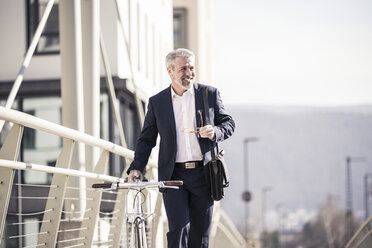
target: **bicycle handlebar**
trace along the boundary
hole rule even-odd
[[[135,189],[156,188],[179,188],[177,187],[183,185],[183,181],[179,181],[173,180],[174,181],[169,181],[149,182],[134,182],[130,183],[124,182],[125,183],[120,182],[106,183],[101,183],[93,184],[92,187],[95,188],[104,188],[109,189],[107,188],[115,189],[119,188],[120,189]]]
[[[165,186],[181,186],[183,185],[183,181],[179,181],[174,180],[170,181],[161,181],[163,182]]]
[[[92,187],[95,188],[110,188],[113,186],[111,185],[116,183],[97,183],[98,184],[93,184]]]

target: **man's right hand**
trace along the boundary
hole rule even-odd
[[[136,170],[131,170],[128,176],[128,182],[129,182],[143,181],[144,178],[142,173],[140,172],[142,171]]]

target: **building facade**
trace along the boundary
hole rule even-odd
[[[110,101],[110,88],[107,77],[111,77],[121,119],[127,147],[133,150],[140,131],[141,121],[139,108],[146,112],[147,98],[168,86],[170,82],[165,66],[165,56],[171,49],[183,47],[194,51],[196,58],[197,80],[207,84],[213,84],[213,41],[213,0],[112,0],[108,1],[76,0],[55,0],[32,56],[28,62],[26,58],[44,14],[52,0],[2,0],[0,4],[0,105],[12,102],[12,108],[49,121],[59,124],[123,145],[120,138],[120,132],[115,121],[113,105]],[[5,237],[20,236],[12,239],[2,240],[0,247],[20,247],[35,243],[34,237],[22,236],[23,233],[37,233],[41,225],[36,222],[42,220],[42,216],[13,215],[10,213],[35,213],[45,208],[46,200],[41,199],[32,203],[19,197],[30,195],[42,197],[48,195],[48,188],[34,189],[23,185],[49,185],[52,179],[51,174],[17,170],[6,222]],[[58,137],[25,127],[19,160],[26,162],[54,166],[64,141]],[[98,153],[78,146],[73,162],[75,169],[91,171],[96,161]],[[122,157],[111,155],[106,174],[120,177],[126,165]],[[21,83],[13,102],[8,99],[17,79]],[[0,134],[0,143],[4,141],[8,127],[6,123]],[[83,187],[82,182],[71,182],[71,186]],[[22,228],[10,224],[19,222],[25,223]],[[81,207],[65,204],[65,209]],[[74,197],[85,197],[79,194]]]
[[[129,149],[134,149],[141,125],[135,100],[138,98],[144,111],[148,97],[166,87],[169,83],[165,65],[165,55],[173,49],[172,0],[81,1],[69,0],[59,1],[55,1],[29,64],[25,66],[23,62],[44,12],[48,4],[49,0],[6,0],[0,2],[0,37],[0,96],[2,107],[6,103],[15,81],[21,72],[23,80],[15,98],[12,108],[58,124],[67,125],[65,111],[76,113],[70,117],[75,124],[72,128],[87,132],[91,126],[95,126],[95,136],[120,144],[119,131],[115,122],[113,107],[110,103],[109,89],[106,78],[107,74],[102,57],[98,49],[98,70],[91,72],[96,75],[97,84],[88,82],[88,86],[98,91],[97,108],[90,110],[98,117],[93,124],[84,124],[84,119],[89,117],[85,108],[79,108],[83,98],[92,98],[90,91],[74,92],[78,88],[83,89],[83,80],[78,80],[86,75],[83,71],[87,63],[84,59],[83,49],[92,45],[89,39],[92,33],[84,34],[89,28],[84,27],[88,15],[95,11],[93,18],[98,19],[99,34],[102,38],[114,87],[125,136],[126,144]],[[23,142],[20,154],[20,161],[54,166],[62,146],[63,139],[25,127]],[[33,204],[26,200],[22,200],[17,196],[26,194],[45,196],[48,190],[35,192],[31,187],[14,187],[12,192],[14,196],[9,205],[9,213],[20,211],[25,214],[37,212],[45,207],[45,200],[38,201]],[[5,230],[6,236],[20,235],[30,229],[38,232],[39,224],[31,224],[35,217],[31,218],[8,214],[6,223],[29,222],[20,229],[8,225]],[[51,178],[48,174],[25,171],[16,171],[15,184],[50,184]],[[61,48],[70,37],[74,37],[73,42],[78,45],[72,58],[81,62],[65,76],[63,72],[70,62],[63,58],[63,54],[73,53],[65,50],[61,53]],[[125,167],[125,162],[120,156],[111,156],[107,174],[120,177]],[[0,247],[9,247],[26,246],[33,243],[28,236],[15,239],[3,240]],[[92,169],[84,163],[88,160],[84,147],[80,147],[76,160],[76,168],[89,171]],[[73,73],[78,75],[64,93],[62,89]],[[66,17],[70,12],[74,12],[73,29],[67,22],[72,22]],[[1,134],[1,142],[6,135],[6,124]],[[66,100],[73,102],[72,106],[66,107]],[[91,2],[95,2],[94,10],[90,12]],[[61,31],[65,32],[63,42],[61,38]],[[42,220],[42,215],[37,218]],[[98,156],[93,156],[93,160]]]

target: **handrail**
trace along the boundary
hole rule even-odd
[[[15,161],[0,159],[0,166],[15,169],[26,170],[30,170],[48,173],[53,173],[62,174],[70,176],[75,176],[102,180],[112,182],[116,182],[120,180],[124,180],[117,177],[110,176],[106,175],[83,171],[70,169],[61,168],[49,166],[36,164],[32,163],[27,163]]]
[[[132,150],[125,148],[121,146],[105,140],[86,134],[70,128],[65,127],[49,121],[43,120],[34,116],[14,110],[10,109],[0,106],[0,119],[14,123],[17,123],[24,126],[42,131],[62,137],[87,144],[88,145],[97,147],[130,159],[134,159],[134,153]],[[158,164],[153,160],[149,159],[148,165],[154,167]]]
[[[348,242],[345,247],[347,248],[358,247],[359,247],[360,243],[365,240],[368,236],[371,237],[372,237],[372,233],[371,231],[366,233],[364,231],[368,225],[372,226],[372,216],[370,216],[363,224],[355,233],[353,236]],[[361,240],[355,244],[354,243],[357,239],[361,237],[361,235],[364,235],[362,240]]]
[[[10,109],[0,107],[0,119],[14,123],[20,126],[24,126],[45,132],[78,142],[97,147],[109,152],[131,159],[133,159],[134,153],[130,150],[105,140],[100,139],[84,133],[44,120],[38,118],[34,116]],[[120,178],[102,174],[77,170],[43,165],[32,163],[28,163],[15,161],[8,158],[0,159],[0,169],[1,167],[23,170],[29,170],[61,175],[83,177],[95,180],[113,182],[124,180]],[[221,240],[225,236],[210,236],[216,244],[221,242],[230,244],[227,247],[240,247],[244,244],[244,240],[223,211],[217,204],[214,212],[219,212],[220,218],[215,219],[217,230],[231,237],[227,240]],[[116,202],[114,209],[115,215],[112,219],[116,218],[114,225],[118,226],[122,226],[123,216],[122,217],[123,209],[120,207],[125,204],[119,203],[126,199],[122,197],[116,200],[106,199],[101,199],[99,195],[99,204],[110,202]],[[109,235],[113,235],[120,238],[113,242],[116,244],[120,239],[121,228],[115,228],[111,230]],[[81,230],[79,235],[85,239],[92,238],[93,233],[85,230]],[[40,229],[39,237],[45,238],[41,235],[46,230],[50,231],[52,228],[46,225],[44,229]],[[85,221],[89,221],[89,215],[82,218],[76,218],[88,225]],[[54,193],[61,196],[61,191],[65,186],[62,185],[62,188],[56,189]],[[89,209],[94,209],[99,205],[89,203]],[[149,165],[156,170],[154,161],[149,161]],[[161,216],[161,204],[157,209],[157,214]],[[73,218],[59,219],[59,222],[64,222]],[[94,194],[100,192],[95,192],[87,197],[94,199]],[[164,225],[159,218],[156,225]],[[53,202],[57,207],[52,206],[52,209],[58,209],[54,199]],[[64,200],[70,199],[62,194]],[[47,223],[46,224],[50,223],[50,219],[46,219]],[[55,215],[58,219],[60,215],[55,213]],[[57,242],[68,242],[63,240]],[[60,187],[57,184],[56,188]],[[167,242],[164,239],[163,243]],[[105,240],[98,240],[101,242]],[[120,213],[121,215],[115,216]]]

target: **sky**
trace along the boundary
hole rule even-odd
[[[372,104],[372,0],[313,0],[309,1],[289,0],[215,0],[215,23],[214,66],[213,84],[219,88],[225,105],[290,105],[335,106]]]

